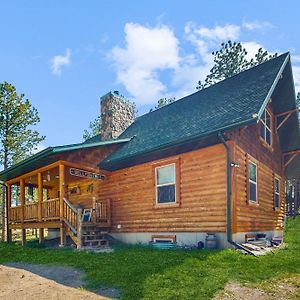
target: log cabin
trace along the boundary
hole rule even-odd
[[[101,98],[102,133],[82,143],[47,148],[1,172],[0,177],[7,185],[9,240],[13,229],[22,229],[22,242],[26,243],[26,228],[39,228],[39,241],[43,243],[44,229],[60,236],[60,245],[65,245],[67,234],[71,237],[78,248],[87,247],[96,247],[106,244],[101,232],[125,243],[148,243],[152,241],[171,241],[181,245],[195,246],[204,241],[208,234],[215,234],[219,247],[239,247],[249,235],[264,234],[269,238],[282,236],[285,214],[285,183],[287,178],[297,178],[300,164],[300,135],[290,55],[286,53],[156,110],[134,119],[134,108],[116,92],[111,92]],[[37,201],[32,200],[35,192]]]

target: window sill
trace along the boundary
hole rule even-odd
[[[259,205],[259,203],[254,201],[248,200],[247,202],[249,206],[251,206],[258,207]]]
[[[178,203],[173,203],[157,204],[157,203],[153,205],[153,208],[156,209],[161,209],[172,208],[176,208],[180,207],[180,203],[176,202]]]
[[[281,208],[279,207],[274,207],[274,211],[277,212],[281,212]]]

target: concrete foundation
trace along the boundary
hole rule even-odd
[[[195,232],[191,233],[185,232],[166,232],[162,233],[158,232],[149,232],[143,233],[137,232],[139,233],[110,233],[111,236],[120,241],[127,244],[147,244],[152,241],[152,236],[176,236],[176,241],[179,246],[197,246],[199,241],[202,241],[205,245],[206,232]],[[232,239],[237,243],[245,243],[245,234],[253,234],[262,233],[266,234],[267,238],[270,239],[274,237],[283,237],[283,231],[267,231],[265,232],[247,232],[237,233],[232,235]],[[218,248],[234,248],[227,240],[227,233],[214,233],[217,237],[217,242]]]
[[[120,241],[127,244],[147,244],[152,241],[152,236],[176,236],[176,241],[179,246],[197,246],[199,241],[205,243],[205,239],[207,234],[206,232],[197,232],[193,233],[181,232],[166,232],[162,233],[158,232],[140,233],[110,233],[111,236]],[[215,233],[217,237],[217,242],[218,248],[226,248],[226,233]]]

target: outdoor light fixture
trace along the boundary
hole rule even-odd
[[[49,183],[51,179],[50,172],[50,171],[48,171],[47,176],[47,180]]]
[[[240,167],[238,166],[240,165],[236,162],[231,162],[231,167],[236,168]]]

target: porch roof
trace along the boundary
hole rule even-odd
[[[7,181],[11,179],[22,175],[47,165],[51,164],[57,160],[53,155],[56,154],[60,154],[66,152],[97,147],[101,147],[129,142],[132,139],[128,138],[121,139],[117,139],[111,140],[106,141],[86,142],[75,144],[64,145],[52,147],[49,147],[39,152],[16,164],[12,166],[7,169],[0,172],[0,180]]]

